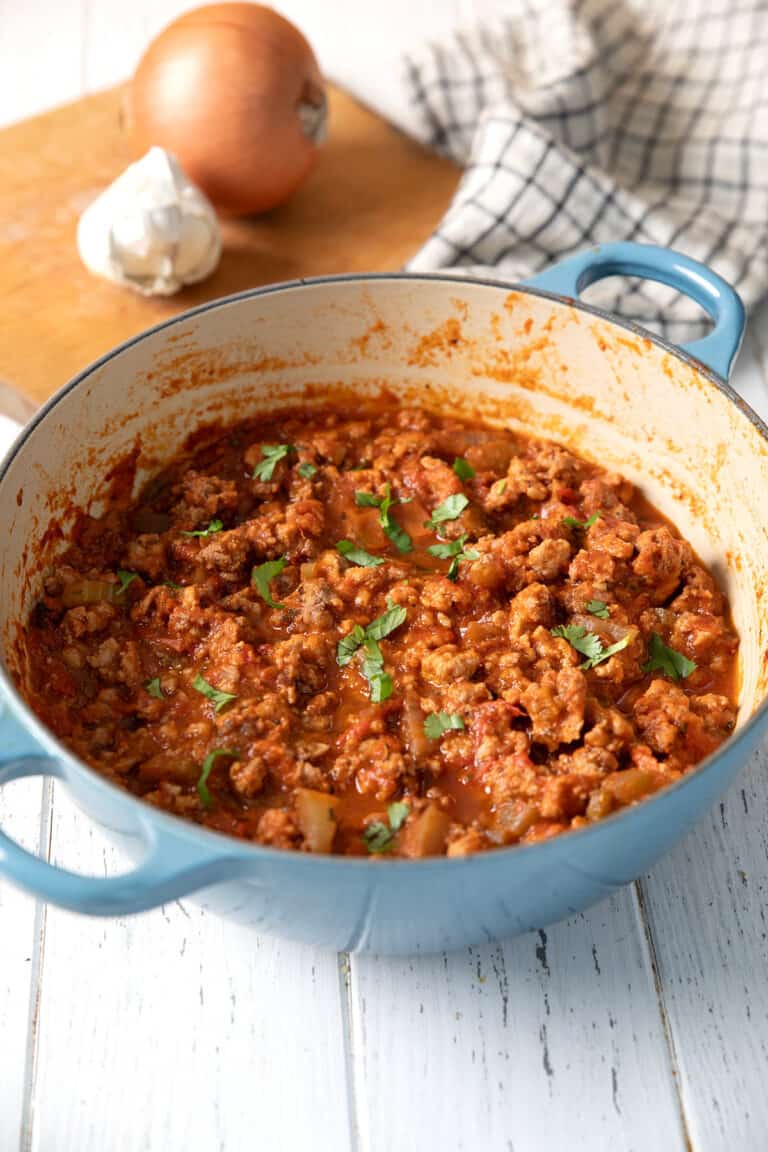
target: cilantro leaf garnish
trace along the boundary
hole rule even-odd
[[[357,506],[362,507],[374,507],[379,508],[383,498],[371,493],[360,490],[355,491],[355,501]]]
[[[404,824],[410,811],[409,805],[403,802],[394,802],[388,806],[387,811],[390,828],[394,832],[399,831]]]
[[[337,664],[341,667],[346,666],[352,659],[365,640],[365,630],[357,623],[350,633],[339,641],[337,648]]]
[[[384,658],[378,643],[403,623],[408,615],[405,608],[396,604],[388,597],[386,611],[368,625],[365,629],[356,624],[351,632],[338,643],[337,650],[337,663],[342,667],[346,666],[353,658],[358,651],[362,649],[361,673],[370,684],[370,697],[373,702],[381,702],[392,696],[393,686],[392,676],[384,672]]]
[[[672,680],[677,681],[688,677],[697,669],[697,665],[681,653],[667,646],[655,631],[650,637],[648,653],[650,658],[643,667],[643,672],[648,673],[658,670],[669,676]]]
[[[476,474],[474,469],[468,461],[461,457],[455,457],[453,464],[453,472],[463,481],[474,478]]]
[[[312,462],[304,461],[298,465],[297,471],[302,478],[309,479],[317,473],[318,469]]]
[[[457,519],[469,504],[469,500],[462,492],[448,497],[437,507],[433,510],[429,520],[425,522],[424,526],[436,530],[440,524]]]
[[[115,595],[117,597],[121,596],[132,582],[138,577],[137,573],[119,569],[116,572],[119,583],[119,587]]]
[[[402,802],[395,802],[387,806],[387,824],[380,821],[375,821],[368,826],[362,834],[362,838],[369,852],[373,854],[389,853],[393,848],[394,836],[403,826],[410,811],[409,805]]]
[[[403,623],[407,617],[407,611],[405,607],[394,603],[391,597],[387,597],[387,610],[367,626],[365,635],[376,640],[382,640]]]
[[[446,732],[452,730],[465,730],[465,724],[461,715],[448,713],[443,711],[431,714],[425,718],[423,727],[426,735],[429,739],[436,740]]]
[[[410,499],[397,499],[392,497],[390,483],[386,482],[384,490],[384,497],[358,490],[355,494],[355,500],[358,507],[375,507],[379,509],[379,522],[385,534],[393,542],[400,552],[405,553],[412,551],[413,546],[410,536],[396,521],[391,514],[391,506],[398,504],[410,503]]]
[[[164,586],[174,591],[181,590],[183,586],[170,580],[166,580],[162,582]]]
[[[205,757],[202,768],[201,774],[196,786],[201,801],[206,808],[210,808],[213,800],[207,787],[207,781],[216,760],[220,757],[225,756],[234,759],[238,759],[240,754],[237,750],[231,749],[223,748],[214,750]]]
[[[552,635],[566,639],[576,651],[588,658],[579,667],[585,670],[593,668],[607,660],[613,655],[627,647],[630,641],[630,633],[626,634],[622,639],[606,648],[597,634],[587,631],[582,625],[561,625],[551,630]]]
[[[388,481],[385,485],[385,494],[380,505],[379,521],[384,532],[402,554],[412,551],[413,546],[410,536],[391,516],[390,511],[392,504],[403,504],[411,501],[397,500],[392,498],[390,485]]]
[[[599,510],[594,513],[585,521],[580,521],[571,516],[567,516],[563,518],[562,523],[569,527],[576,529],[585,530],[589,529],[601,516],[601,512]]]
[[[601,619],[608,619],[610,615],[610,612],[605,602],[597,599],[590,599],[586,605],[586,611],[591,614]]]
[[[376,640],[369,636],[364,640],[363,650],[364,654],[361,666],[362,675],[368,680],[370,687],[370,699],[374,702],[380,703],[392,696],[393,686],[392,676],[384,672],[384,661],[382,652]]]
[[[356,545],[352,541],[344,539],[337,542],[336,547],[337,551],[346,559],[355,565],[366,567],[377,567],[385,563],[385,559],[380,557],[373,556],[361,547]]]
[[[198,673],[195,678],[192,687],[197,691],[210,700],[214,705],[214,711],[217,713],[227,704],[236,699],[236,694],[229,693],[216,688],[207,681]]]
[[[144,687],[150,696],[159,699],[164,699],[164,695],[162,691],[159,677],[156,677],[145,682]]]
[[[448,578],[453,581],[457,580],[459,572],[459,565],[461,561],[473,561],[480,558],[480,553],[473,549],[466,549],[464,546],[470,534],[464,533],[454,541],[441,543],[429,546],[426,552],[439,559],[452,559],[447,574]]]
[[[294,445],[286,444],[271,445],[263,444],[262,449],[262,458],[256,465],[252,474],[252,478],[265,482],[272,479],[276,464],[287,456],[294,449]]]
[[[209,524],[208,527],[202,530],[182,531],[181,535],[192,537],[206,537],[220,532],[223,528],[223,524],[221,520],[217,519],[212,519]]]
[[[273,600],[270,589],[270,582],[282,572],[287,562],[285,555],[277,560],[266,562],[252,569],[251,579],[262,599],[271,607],[275,609],[283,609],[285,605]]]

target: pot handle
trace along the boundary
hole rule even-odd
[[[78,874],[51,864],[23,848],[0,829],[0,876],[40,898],[66,909],[97,916],[120,916],[147,910],[187,895],[201,888],[252,869],[248,862],[231,856],[223,856],[199,846],[165,828],[159,829],[148,819],[141,821],[141,837],[147,852],[134,870],[114,877],[94,877]],[[56,760],[45,754],[5,704],[0,702],[0,734],[3,750],[0,766],[0,787],[16,779],[42,775],[64,779],[63,769]]]
[[[723,278],[703,264],[687,256],[669,249],[626,241],[598,245],[563,260],[542,272],[522,282],[523,286],[528,286],[565,297],[576,298],[590,284],[614,275],[627,275],[639,277],[665,284],[690,297],[703,307],[714,322],[714,328],[705,337],[680,345],[681,349],[721,377],[727,379],[743,337],[746,320],[744,306],[738,294]]]

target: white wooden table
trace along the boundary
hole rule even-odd
[[[585,914],[543,932],[453,955],[411,960],[334,955],[260,937],[179,904],[130,920],[88,920],[46,907],[0,884],[0,1152],[201,1152],[231,1150],[361,1152],[609,1152],[764,1152],[768,1146],[768,747],[753,759],[717,810],[646,878]],[[182,0],[103,0],[0,0],[0,123],[117,80],[130,70],[146,38],[186,3]],[[61,787],[27,780],[0,794],[0,822],[28,846],[71,868],[98,873],[121,867],[119,856],[74,808]],[[321,5],[312,0],[285,0],[277,5],[304,26],[329,71],[365,93],[366,60],[362,35],[371,11],[356,0]],[[768,415],[768,308],[752,321],[735,382],[757,409]],[[392,0],[375,40],[395,54],[400,46],[393,10],[408,8],[408,37],[430,25],[432,5],[423,0]],[[464,18],[501,0],[446,0],[446,14]]]

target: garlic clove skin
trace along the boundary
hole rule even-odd
[[[210,275],[218,265],[221,253],[221,236],[214,209],[203,193],[190,182],[174,157],[161,148],[152,147],[143,158],[128,167],[83,213],[78,224],[77,243],[79,254],[89,271],[113,282],[127,286],[144,295],[172,295],[188,284],[196,283]]]

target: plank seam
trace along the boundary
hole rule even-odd
[[[343,1056],[348,1119],[349,1143],[349,1152],[360,1152],[361,1146],[359,1121],[358,1094],[359,1088],[356,1067],[356,1046],[354,1040],[354,1008],[351,981],[351,954],[347,952],[338,953],[339,994],[342,1032]]]
[[[37,899],[34,924],[34,937],[25,1060],[24,1090],[23,1094],[19,1152],[31,1152],[33,1139],[35,1099],[39,1057],[39,1031],[47,918],[47,904]],[[43,782],[41,797],[41,806],[38,847],[41,856],[50,862],[52,844],[53,816],[53,781],[47,778]]]
[[[673,1032],[666,1006],[664,991],[653,933],[647,913],[642,879],[631,885],[636,913],[640,928],[640,941],[644,944],[648,962],[652,976],[663,1033],[668,1052],[672,1077],[674,1096],[677,1102],[682,1136],[687,1152],[694,1152],[694,1146],[691,1135],[681,1087],[682,1082],[678,1055]]]

